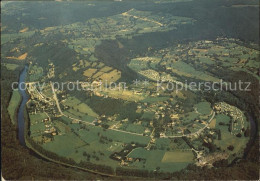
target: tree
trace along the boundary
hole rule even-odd
[[[250,131],[249,128],[247,128],[244,133],[244,136],[247,137],[250,135]]]
[[[235,136],[240,137],[242,137],[242,135],[243,134],[239,133]]]
[[[234,146],[232,145],[231,145],[227,147],[228,150],[233,151],[234,150]]]

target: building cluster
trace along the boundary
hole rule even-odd
[[[243,112],[241,110],[234,106],[232,106],[224,102],[220,102],[220,103],[215,104],[214,108],[216,111],[216,113],[220,114],[222,113],[228,115],[230,118],[231,116],[230,128],[231,134],[236,134],[244,132],[242,131],[245,127],[245,121]]]

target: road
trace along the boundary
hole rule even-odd
[[[52,82],[50,80],[50,84],[52,89],[53,94],[53,98],[55,101],[58,109],[60,113],[60,114],[64,116],[64,114],[61,109],[60,106],[59,101],[58,101],[56,93]]]
[[[205,126],[200,129],[197,131],[196,132],[184,135],[174,136],[163,136],[163,138],[174,138],[187,137],[191,136],[198,135],[209,125],[215,116],[215,113],[214,110],[212,116]]]

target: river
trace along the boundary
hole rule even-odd
[[[18,135],[19,141],[21,145],[26,146],[25,141],[24,130],[25,132],[25,124],[24,111],[26,106],[27,100],[28,102],[29,97],[26,92],[25,85],[25,81],[26,75],[28,68],[28,66],[25,66],[25,67],[20,75],[19,80],[19,84],[18,88],[20,93],[22,97],[22,99],[18,112]]]

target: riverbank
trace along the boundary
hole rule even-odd
[[[19,143],[20,141],[21,145],[26,146],[25,144],[24,129],[25,125],[24,116],[24,109],[26,108],[26,104],[29,98],[29,97],[26,92],[25,88],[21,86],[24,85],[25,87],[25,80],[28,68],[28,64],[27,66],[26,64],[20,75],[19,80],[18,88],[19,92],[21,95],[22,99],[21,103],[19,107],[18,114],[18,133]]]

